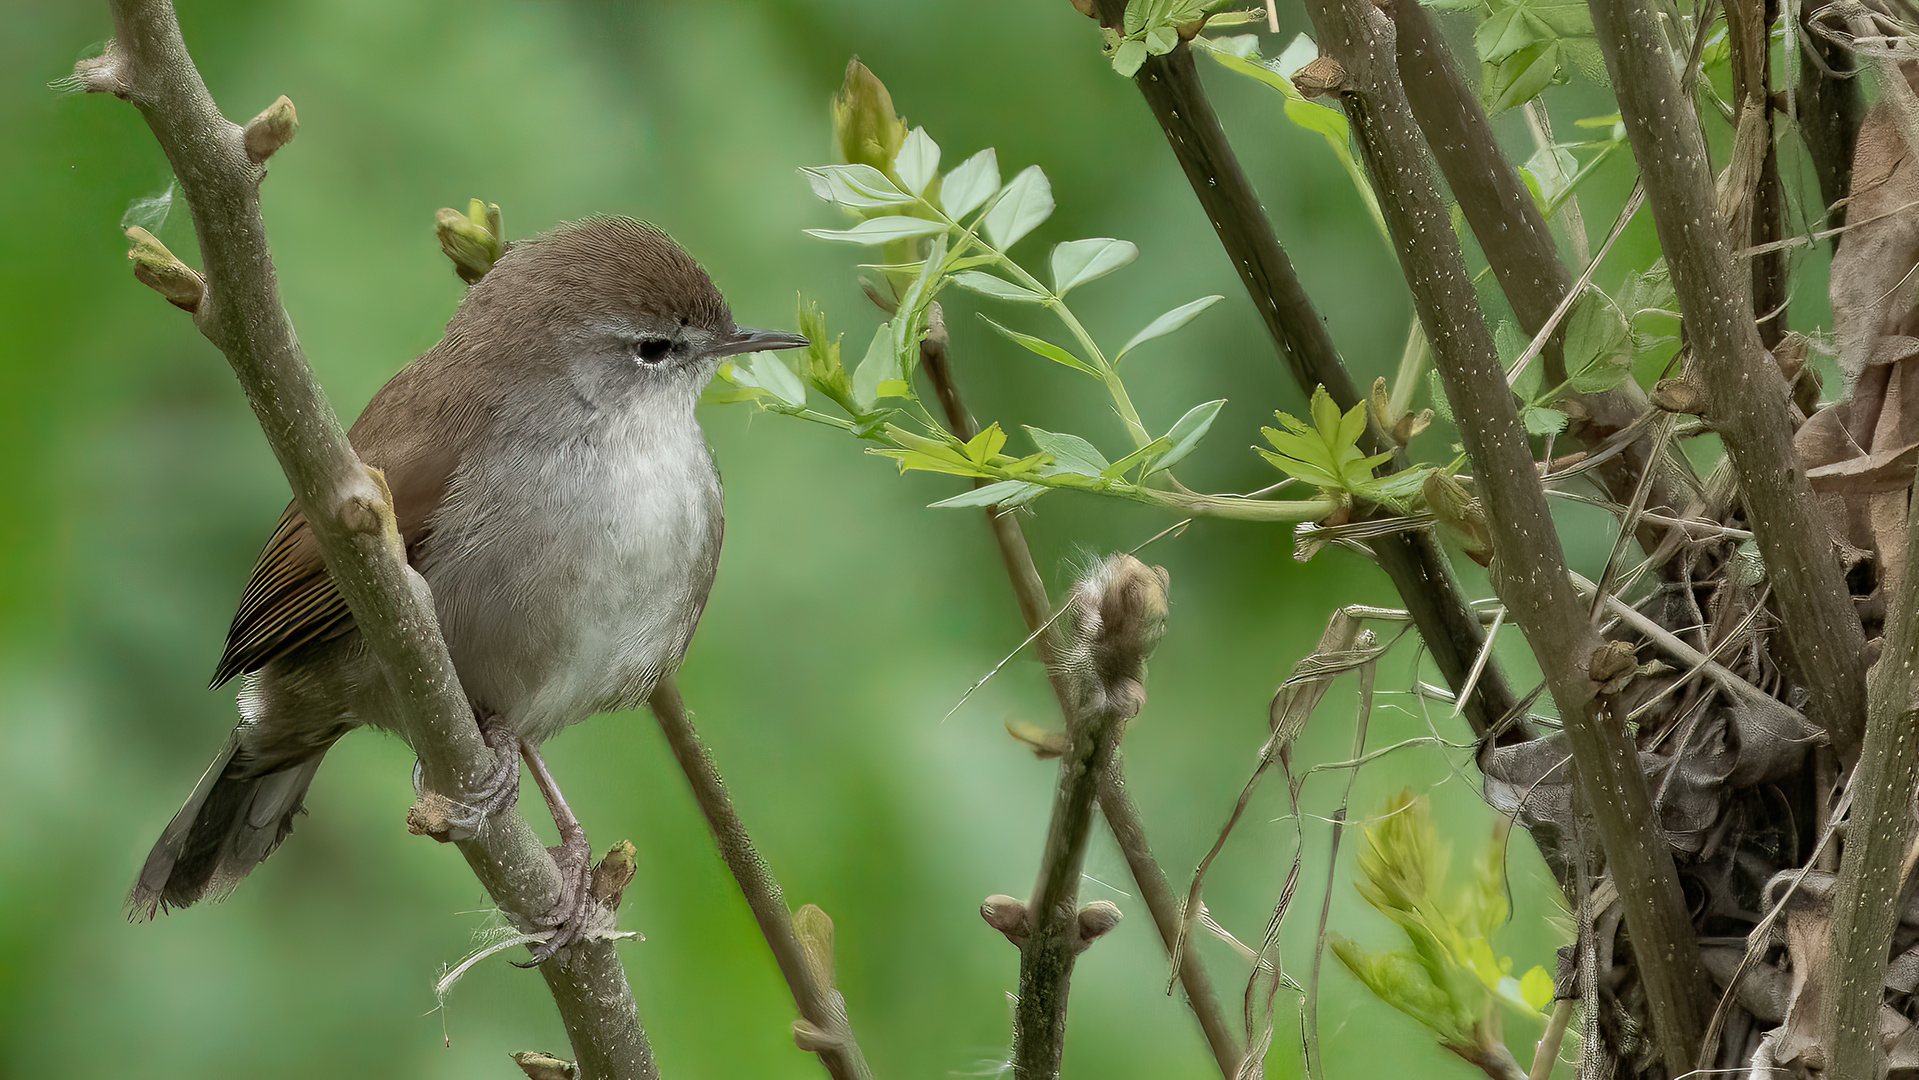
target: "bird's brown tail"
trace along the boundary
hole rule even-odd
[[[255,762],[242,744],[244,727],[235,731],[150,853],[126,903],[130,919],[152,919],[159,911],[187,906],[207,896],[218,899],[265,859],[291,831],[294,816],[302,811],[304,796],[331,742],[292,762]]]

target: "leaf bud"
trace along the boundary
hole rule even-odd
[[[793,914],[793,927],[816,981],[823,987],[830,989],[835,985],[834,970],[834,925],[830,917],[818,906],[810,903],[802,906]]]
[[[1122,914],[1118,906],[1108,901],[1093,901],[1082,907],[1077,914],[1078,949],[1083,950],[1100,937],[1112,930],[1120,921]]]
[[[291,141],[298,129],[297,113],[288,96],[282,95],[268,107],[246,124],[243,130],[243,144],[248,158],[255,164],[262,164],[279,149]]]
[[[450,208],[441,208],[436,215],[436,230],[442,249],[464,281],[470,284],[482,278],[505,251],[499,206],[473,198],[466,213]]]
[[[184,264],[150,232],[138,226],[126,229],[126,235],[133,242],[127,256],[132,263],[136,279],[158,292],[172,304],[189,312],[196,312],[207,291],[204,279],[196,272]]]
[[[577,1065],[547,1053],[534,1051],[524,1051],[511,1054],[512,1058],[530,1080],[576,1080],[580,1073]]]
[[[595,900],[609,911],[617,911],[623,899],[624,890],[633,880],[637,871],[636,849],[632,841],[622,840],[611,848],[599,863],[592,868],[590,891]]]
[[[848,64],[843,85],[831,101],[835,137],[844,160],[850,164],[866,164],[892,176],[893,165],[907,134],[906,124],[896,113],[887,87],[855,57]]]
[[[1429,509],[1440,523],[1457,536],[1466,554],[1481,566],[1490,566],[1493,548],[1484,508],[1465,486],[1449,474],[1436,470],[1428,474],[1422,486],[1422,492]]]
[[[1000,932],[1015,946],[1022,946],[1030,933],[1029,912],[1024,902],[1006,894],[995,894],[985,899],[980,910],[982,917],[987,924]]]

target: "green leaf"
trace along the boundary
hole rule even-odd
[[[1571,388],[1582,393],[1597,393],[1617,388],[1631,375],[1632,351],[1631,327],[1622,311],[1602,292],[1590,288],[1577,302],[1567,320],[1564,353]]]
[[[1103,276],[1129,264],[1138,258],[1138,248],[1129,241],[1105,238],[1096,238],[1061,243],[1054,248],[1051,259],[1055,296],[1064,296],[1070,289]]]
[[[1025,303],[1037,303],[1045,301],[1048,297],[990,274],[978,271],[965,271],[952,275],[950,280],[957,285],[982,294],[1004,300]]]
[[[892,323],[884,322],[879,325],[863,358],[853,373],[852,386],[856,401],[865,409],[871,409],[878,398],[885,396],[906,396],[898,393],[889,393],[895,383],[904,385],[904,374],[900,369],[898,353],[894,347]]]
[[[995,421],[979,432],[964,445],[968,457],[977,464],[985,465],[997,456],[1006,443],[1007,435]]]
[[[1171,52],[1179,42],[1178,30],[1170,26],[1156,26],[1147,31],[1144,38],[1147,51],[1153,55],[1164,55]]]
[[[1007,480],[985,485],[962,494],[929,504],[929,508],[948,508],[985,507],[997,505],[1021,505],[1047,490],[1043,485],[1017,480]]]
[[[894,170],[908,191],[916,195],[920,194],[937,174],[941,148],[925,133],[923,127],[915,127],[906,137],[894,164]]]
[[[1218,399],[1194,407],[1181,417],[1164,437],[1170,444],[1167,452],[1155,462],[1149,473],[1161,471],[1171,468],[1190,454],[1204,437],[1227,399]]]
[[[1101,452],[1089,442],[1076,435],[1052,432],[1026,425],[1025,429],[1037,448],[1053,457],[1058,470],[1093,477],[1100,477],[1109,464]]]
[[[866,220],[850,229],[840,230],[808,229],[807,234],[826,241],[871,245],[945,232],[948,227],[946,223],[908,216],[885,216]]]
[[[941,206],[951,218],[958,220],[980,206],[1000,188],[1000,181],[995,149],[988,148],[970,157],[948,173],[941,187],[940,196]]]
[[[1492,100],[1488,107],[1489,113],[1495,114],[1524,105],[1557,80],[1560,68],[1560,44],[1556,41],[1544,41],[1514,52],[1500,62],[1487,88]]]
[[[1100,373],[1067,350],[1043,339],[1015,331],[981,314],[981,319],[1001,334],[1038,355],[1097,378],[1102,377]]]
[[[1555,987],[1553,977],[1541,966],[1535,965],[1519,981],[1521,995],[1528,1005],[1539,1011],[1546,1011],[1555,999]]]
[[[850,209],[859,210],[914,202],[914,196],[901,190],[879,170],[864,164],[850,164],[800,168],[819,198]]]
[[[1103,469],[1100,475],[1108,479],[1118,479],[1137,466],[1149,465],[1170,447],[1170,443],[1164,436],[1150,442]]]
[[[1006,185],[995,205],[986,213],[983,223],[986,234],[1002,252],[1009,249],[1051,215],[1055,207],[1050,182],[1039,166],[1033,165],[1020,172]]]
[[[1114,358],[1115,362],[1139,345],[1151,340],[1171,334],[1183,327],[1205,310],[1225,297],[1216,294],[1199,299],[1166,312],[1154,320],[1125,343]]]
[[[1121,42],[1112,55],[1112,67],[1117,74],[1127,78],[1133,78],[1150,54],[1144,41],[1136,39],[1129,39]]]
[[[801,406],[805,405],[806,396],[804,384],[786,363],[771,352],[756,352],[745,357],[745,363],[754,380],[776,398],[790,405]]]
[[[1555,434],[1565,428],[1568,422],[1567,414],[1548,407],[1528,404],[1522,407],[1520,411],[1521,422],[1528,434],[1538,436]]]

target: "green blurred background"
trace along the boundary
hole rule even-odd
[[[467,976],[438,1015],[430,985],[489,922],[486,901],[455,852],[405,834],[411,754],[397,739],[361,733],[332,752],[294,837],[225,902],[129,926],[119,905],[140,860],[233,723],[232,690],[204,690],[241,584],[287,489],[224,362],[183,316],[130,278],[118,225],[130,202],[166,188],[169,169],[133,107],[45,88],[112,32],[104,3],[6,2],[0,39],[0,190],[11,213],[0,233],[0,891],[0,1073],[24,1076],[507,1076],[507,1051],[566,1046],[541,980],[496,958]],[[502,205],[510,236],[597,211],[661,223],[706,264],[744,323],[792,327],[797,294],[820,301],[856,357],[880,317],[853,284],[858,251],[808,240],[800,229],[840,225],[794,170],[831,159],[827,99],[856,52],[956,161],[994,145],[1006,175],[1037,162],[1050,174],[1061,208],[1019,251],[1035,266],[1056,241],[1109,234],[1138,242],[1141,263],[1077,294],[1076,309],[1103,340],[1120,342],[1158,311],[1214,291],[1228,301],[1128,363],[1133,396],[1156,431],[1202,400],[1231,400],[1182,478],[1201,490],[1252,490],[1276,479],[1247,447],[1274,408],[1303,408],[1137,93],[1101,60],[1093,27],[1063,2],[390,3],[377,0],[258,3],[185,3],[185,36],[218,102],[240,120],[285,92],[300,109],[300,136],[274,160],[262,196],[287,303],[320,379],[349,418],[404,361],[433,344],[462,291],[432,238],[433,211],[477,194]],[[978,513],[922,509],[960,481],[896,471],[838,433],[733,405],[703,414],[727,481],[728,543],[718,583],[680,680],[748,823],[795,903],[818,902],[837,920],[839,977],[866,1052],[881,1077],[991,1075],[1006,1055],[1017,956],[976,914],[983,896],[1031,889],[1055,775],[1005,734],[1003,722],[1057,723],[1041,671],[1022,656],[943,723],[947,709],[1024,635]],[[1384,577],[1343,551],[1295,563],[1288,528],[1205,521],[1144,553],[1172,571],[1174,612],[1126,751],[1132,788],[1168,874],[1183,886],[1254,764],[1272,691],[1342,602],[1392,603]],[[599,848],[629,836],[641,854],[621,923],[648,936],[624,951],[659,1062],[668,1076],[820,1076],[790,1039],[791,1000],[646,713],[599,718],[550,745],[549,758]],[[1359,377],[1391,372],[1410,316],[1395,264],[1319,138],[1283,123],[1272,92],[1209,69],[1219,105],[1287,245]],[[1078,964],[1067,1055],[1069,1076],[1205,1078],[1216,1072],[1184,1004],[1164,994],[1166,960],[1117,850],[1096,833],[1083,898],[1117,901],[1127,918]],[[947,302],[959,379],[980,417],[1124,440],[1097,386],[992,336],[959,295]],[[1327,959],[1321,1018],[1330,1073],[1473,1075]],[[1210,910],[1240,935],[1257,941],[1291,856],[1294,832],[1277,782],[1267,784],[1211,879]],[[1045,499],[1027,529],[1055,593],[1096,554],[1134,546],[1172,522],[1142,508],[1069,493]],[[1493,826],[1461,754],[1416,748],[1361,772],[1353,812],[1364,817],[1402,785],[1430,791],[1462,864]],[[1515,920],[1503,941],[1520,968],[1552,963],[1557,908],[1529,843],[1512,844]],[[1387,664],[1370,746],[1429,734],[1416,702],[1410,642]],[[1284,968],[1305,981],[1330,826],[1308,818],[1308,870],[1284,938]],[[1379,949],[1400,943],[1351,888],[1351,836],[1332,890],[1332,928]],[[1347,758],[1356,695],[1340,683],[1299,746],[1301,762]],[[1297,995],[1282,994],[1273,1075],[1298,1073]],[[1219,942],[1200,942],[1228,1002],[1237,1002],[1245,966]],[[191,263],[195,248],[183,204],[157,233]],[[1312,814],[1331,813],[1344,782],[1335,772],[1307,784]],[[1608,538],[1588,528],[1573,555],[1592,576]],[[1515,1018],[1515,1047],[1538,1035]]]

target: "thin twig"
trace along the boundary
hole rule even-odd
[[[709,752],[689,717],[673,676],[663,677],[648,702],[711,830],[722,857],[735,878],[790,989],[805,1028],[796,1023],[796,1036],[804,1048],[815,1051],[834,1080],[871,1080],[872,1075],[853,1036],[843,997],[831,984],[829,971],[819,971],[798,938],[781,887],[740,821]]]
[[[244,132],[219,113],[182,40],[174,10],[169,0],[113,0],[116,35],[102,55],[78,64],[74,84],[91,92],[109,92],[138,106],[171,165],[191,211],[203,258],[206,291],[195,312],[196,326],[229,360],[282,467],[356,627],[395,689],[395,709],[431,789],[456,800],[479,788],[494,769],[495,754],[483,743],[445,646],[425,583],[407,564],[383,479],[361,464],[311,371],[280,298],[257,193],[265,171],[250,156]],[[565,1025],[581,1075],[591,1078],[652,1078],[658,1075],[622,965],[610,940],[576,943],[568,961],[550,960],[540,966]],[[541,924],[561,889],[560,872],[544,845],[515,809],[494,813],[477,837],[457,842],[459,849],[496,904],[523,927]]]
[[[1123,760],[1116,750],[1101,777],[1100,809],[1123,852],[1169,956],[1175,957],[1176,975],[1226,1080],[1237,1074],[1242,1053],[1224,1019],[1211,981],[1197,957],[1181,955],[1176,946],[1182,921],[1179,904],[1151,851],[1141,820],[1124,786]],[[985,511],[1026,625],[1040,655],[1064,715],[1071,711],[1071,697],[1050,636],[1045,631],[1056,616],[1016,515],[990,507]],[[951,371],[948,338],[939,304],[929,309],[928,331],[921,345],[921,365],[934,387],[951,431],[964,441],[973,437],[977,427],[964,405]]]

